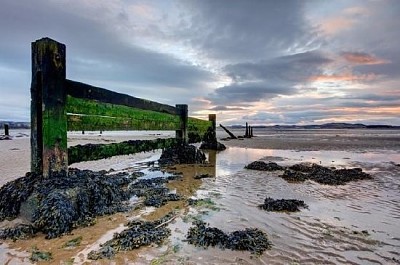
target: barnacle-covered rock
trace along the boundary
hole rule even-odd
[[[351,181],[363,180],[373,178],[368,173],[363,172],[361,168],[343,169],[335,169],[324,167],[320,165],[307,163],[303,163],[299,164],[296,164],[288,168],[281,177],[288,181],[304,181],[308,179],[312,180],[321,184],[332,185],[343,185]]]
[[[268,197],[267,197],[264,202],[264,203],[258,206],[258,207],[267,211],[282,211],[293,212],[300,211],[300,208],[308,208],[308,206],[302,200],[290,199],[275,199]]]
[[[200,145],[199,149],[206,149],[211,150],[222,151],[226,149],[226,146],[223,144],[217,141],[216,134],[213,128],[211,127],[209,127],[204,135],[202,140],[202,144]]]
[[[244,250],[249,251],[254,254],[262,254],[263,252],[271,247],[271,243],[270,243],[266,234],[262,231],[256,228],[247,228],[244,230],[235,231],[229,234],[224,233],[223,231],[217,228],[213,227],[209,227],[205,222],[201,221],[195,221],[193,224],[194,226],[190,228],[187,235],[187,239],[188,243],[206,248],[210,246],[217,246],[223,249],[227,248],[233,250]]]
[[[258,170],[263,171],[271,171],[284,170],[284,168],[276,163],[274,162],[269,162],[267,163],[263,161],[255,161],[245,166],[246,169]]]
[[[159,164],[163,166],[179,164],[204,164],[206,161],[206,157],[204,153],[200,150],[198,150],[195,146],[191,145],[185,145],[179,144],[171,148],[164,149],[161,155],[159,160]]]

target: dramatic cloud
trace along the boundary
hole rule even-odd
[[[209,109],[209,110],[218,111],[230,111],[245,110],[245,108],[239,107],[233,107],[223,106],[219,105]]]
[[[361,52],[343,52],[341,55],[350,63],[355,64],[367,65],[380,64],[384,64],[389,62],[382,59],[377,58],[369,54]]]
[[[218,114],[218,119],[228,125],[252,121],[261,124],[277,124],[318,123],[338,121],[361,121],[367,123],[394,123],[400,125],[396,104],[400,105],[400,33],[399,29],[400,3],[396,0],[299,1],[295,0],[280,1],[204,0],[200,1],[190,0],[155,1],[123,0],[95,1],[91,0],[36,0],[34,4],[27,0],[3,0],[0,11],[0,33],[3,37],[0,43],[0,92],[0,119],[29,120],[31,61],[30,42],[47,36],[67,45],[67,78],[110,89],[116,91],[169,104],[188,103],[191,116],[206,117],[210,111]]]

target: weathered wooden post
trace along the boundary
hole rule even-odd
[[[180,123],[179,130],[176,130],[176,138],[178,141],[179,142],[186,144],[187,144],[188,138],[187,123],[188,125],[188,105],[184,104],[177,104],[176,107],[177,115],[178,115],[180,119]]]
[[[246,130],[245,128],[245,133],[244,137],[247,138],[249,137],[249,129],[247,121],[246,124],[246,128],[245,126]]]
[[[212,127],[214,138],[213,140],[216,142],[217,141],[216,134],[216,114],[209,114],[209,121],[213,124],[211,125]]]
[[[9,136],[9,125],[8,124],[4,124],[5,136]]]
[[[56,172],[67,172],[68,167],[67,144],[67,117],[65,109],[66,99],[65,79],[66,77],[66,49],[65,45],[48,38],[43,38],[32,43],[32,72],[31,95],[31,171],[41,174],[46,177]]]

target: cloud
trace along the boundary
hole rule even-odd
[[[311,76],[322,73],[322,67],[332,62],[332,60],[320,52],[306,52],[286,56],[282,56],[267,60],[256,62],[252,62],[227,65],[224,69],[227,75],[231,77],[232,84],[217,88],[213,93],[209,94],[208,98],[212,103],[217,105],[244,102],[249,103],[272,99],[280,95],[292,95],[302,90],[298,86],[300,83],[304,88]]]
[[[361,52],[343,52],[342,51],[341,56],[350,63],[355,64],[365,65],[384,64],[389,63],[389,61],[378,58],[367,53]]]
[[[156,50],[151,50],[141,46],[137,43],[128,42],[119,28],[127,24],[126,11],[117,0],[108,2],[86,1],[55,1],[37,0],[33,6],[30,1],[24,0],[18,1],[4,0],[0,12],[0,34],[7,37],[0,44],[0,67],[24,72],[24,85],[20,86],[13,85],[1,87],[2,94],[16,93],[29,93],[31,64],[30,43],[42,37],[48,36],[67,45],[67,78],[107,88],[112,90],[169,104],[189,102],[195,90],[199,97],[202,92],[207,95],[208,84],[216,79],[214,74],[187,61]],[[3,97],[0,101],[0,106],[7,99]],[[25,119],[29,119],[28,111]],[[147,11],[142,8],[137,11]]]
[[[208,110],[219,111],[230,111],[245,110],[245,108],[239,107],[232,107],[219,105],[214,107],[213,107]]]
[[[202,55],[227,62],[236,62],[240,60],[253,60],[266,57],[272,57],[282,54],[282,50],[294,50],[298,48],[315,47],[320,41],[310,25],[304,18],[304,2],[295,0],[281,1],[247,1],[235,0],[227,2],[223,1],[205,0],[201,1],[182,1],[182,5],[191,11],[191,15],[188,19],[187,28],[183,29],[180,37],[189,40],[192,46],[199,50]]]

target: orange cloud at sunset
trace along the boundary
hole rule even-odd
[[[334,18],[330,18],[324,21],[323,22],[321,26],[322,31],[329,35],[331,35],[336,34],[336,33],[349,28],[354,24],[354,21],[351,19],[343,17],[332,17]]]
[[[347,73],[345,74],[341,74],[323,75],[319,75],[310,77],[310,81],[315,82],[323,82],[342,81],[369,81],[376,80],[379,76],[373,73],[366,74],[356,75],[352,73]]]
[[[342,55],[342,57],[350,63],[355,64],[369,65],[382,64],[390,63],[389,61],[378,58],[366,53],[360,52],[344,52],[340,55]]]

